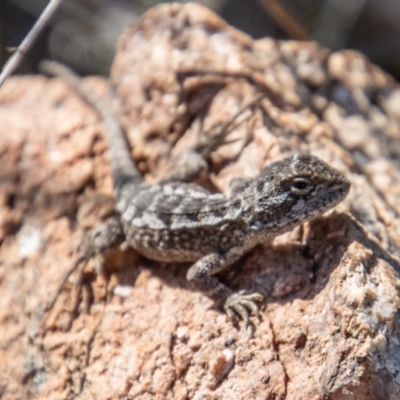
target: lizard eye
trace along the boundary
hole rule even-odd
[[[309,179],[302,177],[296,177],[298,178],[294,178],[291,185],[291,189],[292,193],[299,195],[304,195],[308,193],[312,190],[313,186],[313,185]]]

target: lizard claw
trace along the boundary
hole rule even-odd
[[[260,302],[263,300],[263,296],[258,293],[249,293],[245,291],[240,291],[229,296],[225,302],[224,307],[226,313],[229,319],[233,322],[237,314],[243,319],[246,329],[249,324],[249,314],[253,312],[258,318],[259,306],[256,302]]]

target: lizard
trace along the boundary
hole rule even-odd
[[[247,328],[251,314],[258,316],[259,304],[263,299],[262,294],[243,291],[235,292],[217,279],[216,275],[237,261],[254,247],[317,217],[332,208],[345,198],[350,188],[350,182],[346,176],[314,155],[297,153],[268,165],[254,178],[245,178],[231,188],[230,197],[220,193],[213,194],[199,185],[173,180],[151,185],[144,180],[132,158],[122,127],[108,104],[85,87],[80,77],[67,67],[54,62],[47,62],[40,67],[48,74],[61,78],[85,101],[95,110],[104,125],[108,147],[116,209],[115,215],[108,224],[92,232],[88,248],[78,262],[100,253],[123,239],[140,254],[150,259],[168,263],[193,263],[187,273],[187,280],[198,290],[222,306],[230,320],[240,317]]]

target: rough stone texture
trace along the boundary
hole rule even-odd
[[[244,114],[243,121],[209,159],[209,172],[200,182],[213,190],[227,192],[230,178],[255,176],[264,165],[295,151],[310,151],[346,173],[353,183],[350,195],[336,210],[263,246],[259,246],[222,276],[232,287],[255,290],[267,296],[253,336],[232,326],[209,299],[190,289],[184,278],[188,266],[163,265],[141,258],[133,250],[117,249],[106,256],[107,275],[96,277],[94,260],[88,265],[82,299],[73,294],[73,279],[68,283],[51,314],[45,308],[76,255],[76,250],[85,231],[101,222],[112,210],[109,169],[102,127],[91,110],[61,82],[38,76],[11,78],[0,91],[0,205],[0,398],[83,399],[400,399],[399,255],[400,251],[400,89],[393,80],[359,54],[348,51],[333,53],[313,43],[279,42],[270,39],[254,40],[231,28],[205,8],[193,4],[182,6],[174,4],[155,7],[121,37],[112,72],[113,103],[128,133],[135,160],[150,182],[162,178],[169,161],[230,117],[261,92],[268,94],[261,105]],[[110,84],[98,78],[85,79],[100,95],[110,95]],[[73,301],[80,301],[79,311],[73,316],[69,310]]]

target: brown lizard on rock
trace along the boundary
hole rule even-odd
[[[151,185],[145,182],[133,161],[121,127],[108,105],[84,86],[80,78],[65,67],[51,62],[44,65],[46,72],[62,78],[87,102],[93,107],[104,123],[107,137],[116,205],[116,214],[108,224],[94,230],[91,236],[89,248],[79,262],[110,247],[124,238],[136,251],[150,259],[165,262],[194,262],[187,272],[187,279],[200,291],[222,305],[231,321],[237,313],[248,326],[250,312],[258,314],[258,303],[264,298],[257,293],[234,292],[214,276],[233,263],[258,244],[264,242],[322,214],[336,205],[348,194],[350,181],[339,171],[312,155],[297,154],[267,166],[256,178],[243,180],[242,184],[236,185],[229,198],[222,194],[213,194],[198,185],[174,181]]]

